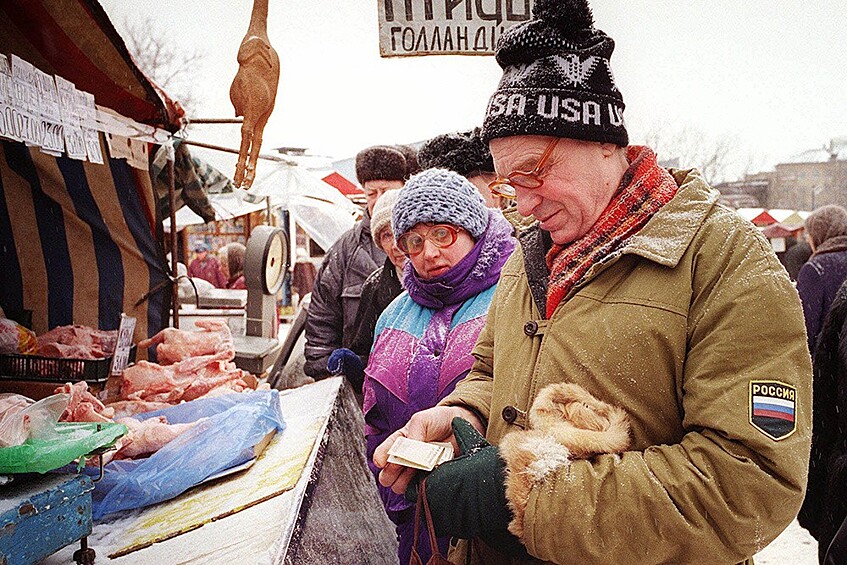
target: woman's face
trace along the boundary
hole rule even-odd
[[[418,276],[425,281],[443,274],[460,261],[473,249],[475,242],[471,236],[463,229],[456,226],[452,226],[459,230],[455,242],[447,247],[441,248],[434,244],[431,240],[426,238],[427,232],[436,224],[428,223],[418,223],[410,231],[418,234],[424,239],[422,252],[408,257],[411,262]]]
[[[390,225],[387,225],[379,232],[377,241],[379,246],[387,255],[394,266],[399,269],[405,265],[407,259],[405,255],[397,246]]]

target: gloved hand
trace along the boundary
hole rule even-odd
[[[334,375],[344,375],[360,393],[364,379],[364,366],[359,356],[349,349],[343,348],[337,348],[330,355],[327,362],[327,370]]]
[[[439,466],[426,477],[426,491],[436,535],[441,536],[451,536],[467,539],[479,537],[494,549],[511,556],[526,559],[530,557],[522,543],[506,529],[513,516],[507,505],[505,493],[505,463],[499,456],[499,450],[487,442],[481,434],[466,420],[457,417],[452,420],[452,427],[460,452],[458,457]],[[413,480],[405,494],[407,500],[415,501],[417,497],[417,485]]]

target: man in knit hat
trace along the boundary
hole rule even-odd
[[[587,0],[535,0],[532,19],[505,31],[495,53],[504,74],[488,106],[483,127],[499,177],[489,186],[496,195],[516,199],[519,212],[537,217],[539,224],[520,234],[520,245],[502,271],[485,325],[474,348],[475,364],[466,378],[436,407],[418,413],[374,452],[382,484],[413,497],[415,470],[387,461],[387,453],[397,436],[427,441],[456,441],[457,459],[440,465],[426,477],[426,492],[436,534],[464,538],[449,555],[453,563],[502,563],[535,559],[559,563],[735,563],[747,560],[777,536],[795,517],[803,499],[811,431],[811,370],[800,303],[796,292],[766,241],[753,226],[718,204],[718,195],[697,170],[669,171],[660,168],[652,149],[630,145],[623,117],[624,103],[610,67],[614,41],[595,27]],[[564,394],[579,386],[587,395]]]
[[[353,338],[353,327],[360,300],[362,285],[368,276],[385,261],[386,255],[373,239],[370,232],[371,215],[377,199],[388,190],[401,188],[408,177],[416,172],[418,167],[414,149],[404,146],[379,145],[367,148],[359,152],[356,157],[356,175],[366,196],[367,205],[363,219],[341,237],[327,252],[314,283],[305,329],[306,343],[304,372],[317,380],[328,376],[327,363],[332,352],[340,347],[348,348]]]

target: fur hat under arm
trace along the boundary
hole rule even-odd
[[[630,446],[630,426],[627,414],[623,409],[600,401],[579,385],[568,383],[553,383],[540,390],[529,411],[529,429],[510,432],[502,440],[499,446],[501,456],[506,463],[506,497],[514,516],[508,529],[522,540],[524,531],[524,519],[526,508],[532,488],[563,467],[568,467],[573,459],[587,459],[602,453],[621,453]]]

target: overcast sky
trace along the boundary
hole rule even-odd
[[[741,152],[749,153],[759,169],[806,149],[822,147],[833,137],[847,136],[847,0],[592,0],[596,26],[614,38],[617,46],[610,62],[627,107],[625,115],[632,142],[642,141],[649,129],[691,127],[708,138],[735,137]],[[487,101],[502,74],[493,57],[437,56],[387,59],[379,58],[377,0],[270,0],[269,36],[281,59],[281,77],[275,110],[265,131],[264,151],[279,146],[307,146],[312,152],[345,158],[372,144],[412,142],[481,124]],[[155,4],[125,0],[100,0],[119,32],[124,33],[127,24],[153,18],[154,33],[165,35],[177,48],[201,50],[205,56],[195,75],[203,103],[200,117],[228,117],[234,114],[227,92],[237,69],[236,52],[248,25],[253,0],[158,0]],[[238,131],[224,126],[209,126],[191,135],[196,139],[238,146]]]

